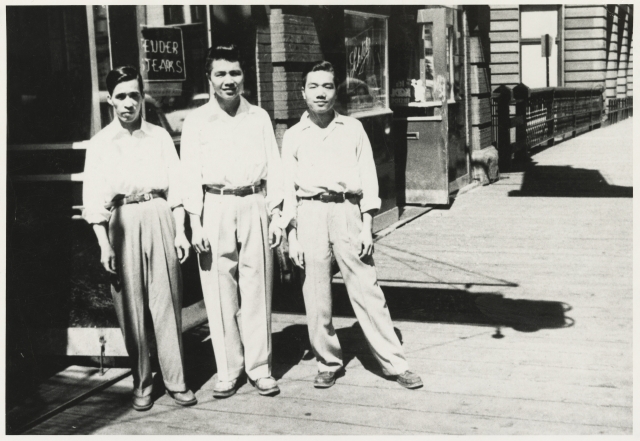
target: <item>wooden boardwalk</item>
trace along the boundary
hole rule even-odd
[[[272,398],[261,397],[246,383],[232,399],[214,400],[211,395],[215,370],[206,325],[185,335],[188,374],[200,402],[190,409],[177,408],[167,396],[159,397],[151,411],[141,414],[130,409],[131,377],[116,384],[30,430],[29,434],[290,434],[318,435],[363,434],[462,434],[497,435],[632,434],[632,180],[632,119],[565,141],[532,156],[533,164],[522,171],[503,175],[499,182],[460,195],[449,210],[431,211],[378,241],[375,254],[381,282],[411,367],[423,377],[425,387],[411,392],[382,377],[345,299],[344,286],[335,283],[336,328],[347,360],[346,373],[331,390],[316,390],[311,386],[316,368],[308,349],[305,320],[299,309],[300,299],[289,293],[289,312],[273,314],[274,375],[279,378],[282,394]]]

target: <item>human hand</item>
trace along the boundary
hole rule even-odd
[[[304,269],[304,253],[302,248],[299,242],[298,242],[296,230],[295,229],[290,232],[288,236],[289,250],[289,256],[293,263],[300,268]]]
[[[202,226],[195,224],[194,226],[192,223],[192,233],[191,244],[195,250],[197,254],[205,253],[210,251],[210,244],[203,230]]]
[[[275,248],[275,247],[279,246],[282,240],[282,229],[273,222],[269,223],[269,244],[271,249]]]
[[[358,242],[360,243],[360,247],[359,258],[362,259],[372,256],[373,252],[373,240],[371,230],[364,227],[358,236]]]
[[[114,275],[117,275],[116,260],[116,256],[114,251],[110,244],[105,244],[101,246],[101,260],[100,258],[101,263],[105,269],[105,270]]]
[[[183,232],[177,234],[174,243],[179,261],[181,264],[185,262],[189,256],[190,252],[191,245]]]

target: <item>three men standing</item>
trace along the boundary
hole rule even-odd
[[[218,372],[213,394],[217,399],[234,395],[244,372],[261,395],[276,395],[280,389],[271,374],[271,306],[273,275],[273,249],[281,243],[283,230],[287,229],[291,258],[303,271],[303,289],[311,346],[319,365],[314,387],[330,388],[343,367],[341,348],[332,323],[331,280],[331,255],[335,256],[343,276],[354,310],[369,344],[384,373],[411,389],[423,386],[420,378],[410,371],[378,283],[373,259],[372,220],[381,204],[371,146],[360,121],[335,113],[336,87],[333,66],[327,62],[316,63],[303,78],[303,95],[308,107],[300,122],[284,133],[282,165],[269,114],[242,98],[244,75],[238,50],[234,45],[211,47],[206,58],[206,71],[214,93],[209,103],[192,112],[185,120],[182,134],[180,166],[168,132],[144,122],[140,115],[143,93],[141,76],[133,68],[118,68],[107,77],[110,99],[118,118],[92,140],[93,147],[88,150],[84,191],[85,217],[94,226],[102,251],[104,269],[122,276],[122,289],[114,288],[114,300],[130,357],[134,360],[134,407],[141,411],[151,407],[151,375],[144,321],[144,304],[150,307],[156,331],[160,362],[168,391],[179,405],[195,404],[196,400],[184,383],[180,321],[182,296],[179,264],[188,256],[188,243],[183,233],[184,209],[190,216],[193,247],[198,254],[201,281]],[[173,207],[175,222],[168,216]]]

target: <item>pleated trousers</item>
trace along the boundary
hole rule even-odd
[[[166,200],[158,198],[142,203],[124,205],[115,209],[109,223],[110,241],[116,255],[117,265],[120,282],[111,287],[116,312],[131,362],[134,382],[134,394],[142,397],[152,393],[152,374],[149,350],[147,317],[151,317],[156,340],[159,363],[166,388],[173,392],[181,392],[187,389],[185,384],[181,328],[182,288],[181,270],[174,245],[175,235],[175,225],[171,210]]]
[[[203,214],[203,227],[212,251],[199,255],[200,275],[219,381],[231,381],[238,378],[244,370],[250,379],[254,380],[271,375],[271,304],[273,284],[273,258],[268,242],[268,218],[264,194],[260,193],[246,196],[220,195],[206,193]]]
[[[297,236],[304,253],[303,292],[311,346],[317,360],[319,371],[335,371],[343,366],[342,350],[332,322],[331,265],[331,255],[335,257],[343,277],[354,312],[374,356],[386,375],[398,375],[407,370],[408,366],[400,341],[395,333],[384,295],[378,284],[373,258],[359,259],[360,246],[358,236],[363,226],[360,209],[356,201],[350,200],[340,203],[329,203],[311,200],[300,200],[297,212]]]

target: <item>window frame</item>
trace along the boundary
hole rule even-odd
[[[564,87],[564,52],[563,48],[564,40],[564,28],[563,24],[564,18],[563,9],[563,5],[555,4],[538,4],[536,5],[519,5],[518,12],[518,45],[519,67],[519,79],[521,84],[523,79],[522,72],[523,68],[522,51],[522,46],[529,45],[540,45],[540,38],[522,38],[522,13],[536,11],[557,11],[557,30],[555,40],[557,51],[557,82],[557,87]]]
[[[348,116],[358,118],[392,113],[390,106],[389,73],[389,37],[388,33],[389,27],[389,15],[361,11],[350,9],[344,9],[344,13],[343,20],[348,14],[361,16],[367,18],[376,18],[384,20],[384,40],[385,48],[384,77],[385,96],[383,108],[364,110],[348,113]]]

